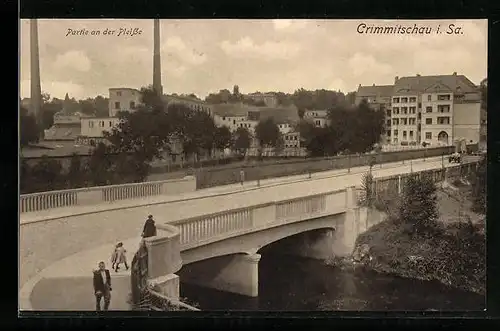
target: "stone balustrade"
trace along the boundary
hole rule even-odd
[[[22,213],[39,211],[57,208],[110,203],[117,201],[131,199],[138,199],[162,195],[170,195],[188,192],[192,192],[196,190],[196,179],[192,176],[188,176],[181,179],[128,184],[103,186],[77,189],[63,190],[20,195],[20,212]]]

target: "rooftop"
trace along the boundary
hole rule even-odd
[[[362,97],[374,96],[377,97],[390,97],[393,93],[393,91],[394,85],[373,85],[371,86],[360,86],[358,87],[357,96]]]
[[[38,144],[33,145],[28,147],[22,148],[21,155],[26,158],[38,158],[44,155],[51,157],[60,157],[69,156],[75,153],[79,155],[88,155],[92,148],[93,147],[87,146],[78,145],[73,141],[43,141]]]
[[[393,94],[401,94],[414,92],[415,93],[425,93],[426,91],[439,92],[454,92],[458,90],[464,93],[478,92],[478,87],[463,75],[451,74],[451,75],[419,76],[421,75],[406,77],[402,77],[397,80],[394,86]]]

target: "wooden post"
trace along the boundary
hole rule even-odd
[[[399,175],[398,178],[398,194],[401,194],[401,175]]]

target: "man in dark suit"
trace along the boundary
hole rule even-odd
[[[157,232],[155,222],[152,215],[149,215],[148,218],[145,223],[144,226],[143,230],[142,235],[143,238],[147,238],[149,237],[156,236]]]
[[[99,311],[101,310],[101,299],[104,298],[104,311],[107,311],[109,307],[111,298],[111,278],[109,270],[105,268],[105,263],[101,261],[98,266],[98,270],[94,271],[93,281],[94,291],[96,299],[96,310]]]

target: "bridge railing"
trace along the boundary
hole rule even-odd
[[[175,221],[168,224],[178,227],[179,233],[179,243],[182,251],[194,247],[250,232],[258,231],[258,230],[293,222],[345,212],[347,205],[346,194],[353,193],[353,187],[299,198],[290,199],[219,212]]]
[[[26,194],[20,196],[20,213],[40,211],[57,208],[88,205],[103,203],[110,203],[121,200],[152,197],[161,195],[176,194],[187,192],[191,192],[196,190],[196,179],[190,175],[181,179],[129,184],[114,185],[75,189],[63,190]]]

